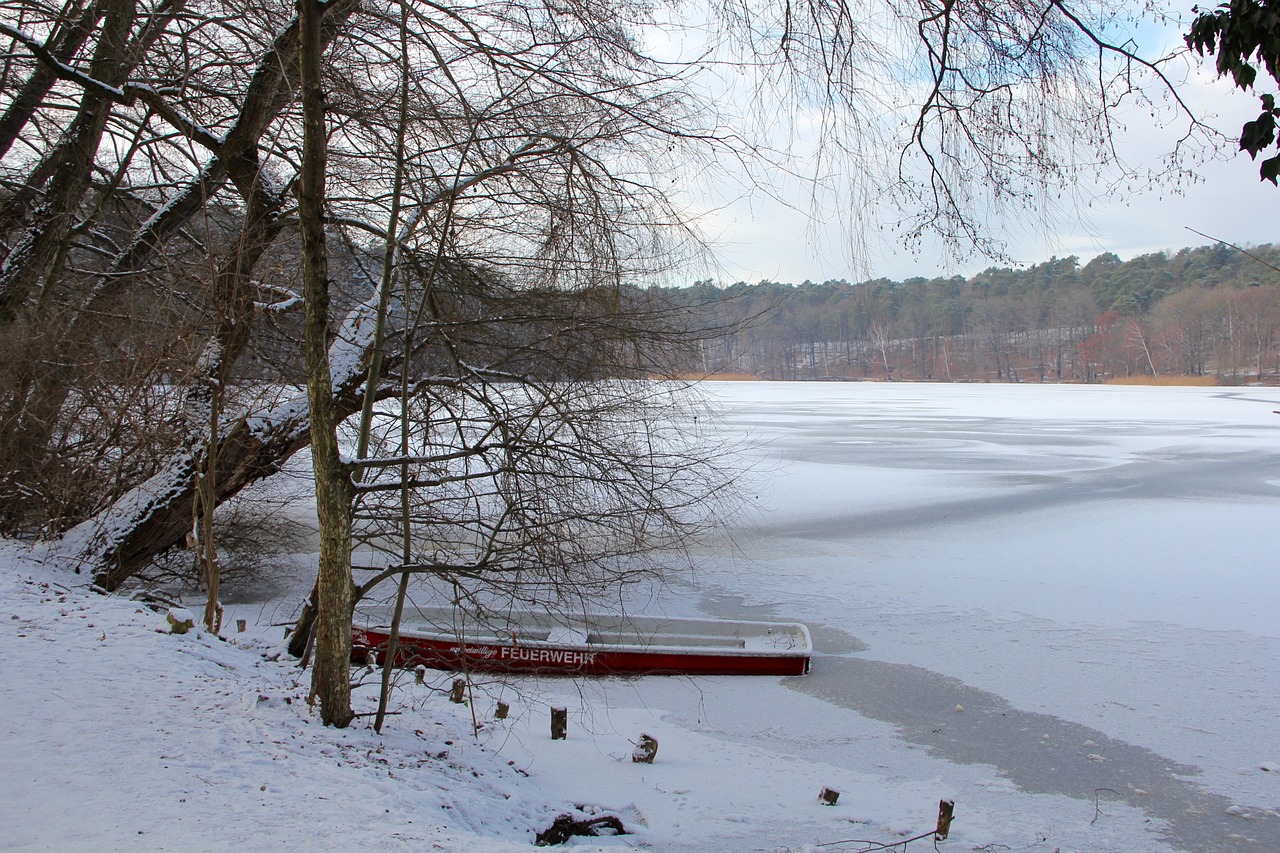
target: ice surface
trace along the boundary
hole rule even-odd
[[[1280,392],[1266,389],[846,384],[724,385],[718,389],[735,428],[758,436],[757,452],[774,483],[758,530],[735,531],[748,561],[709,560],[698,578],[703,590],[737,593],[777,617],[806,619],[851,635],[855,658],[918,667],[999,696],[1017,709],[1087,726],[1165,757],[1207,792],[1271,811],[1280,805],[1280,788],[1270,773],[1237,769],[1257,766],[1280,733],[1280,614],[1273,530],[1280,513]]]

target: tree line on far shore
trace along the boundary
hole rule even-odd
[[[1125,377],[1207,376],[1226,383],[1278,381],[1280,371],[1280,249],[1270,244],[1243,250],[1220,244],[1138,256],[1126,262],[1109,252],[1082,264],[1077,257],[1056,258],[1024,269],[990,268],[974,276],[874,280],[853,284],[843,280],[789,284],[767,281],[718,287],[708,280],[670,290],[669,296],[695,311],[700,321],[725,332],[704,342],[698,373],[739,374],[774,380],[851,379],[966,381],[1100,382]]]

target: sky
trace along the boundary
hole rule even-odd
[[[729,190],[715,190],[700,223],[714,245],[714,262],[689,277],[707,277],[722,283],[768,279],[794,283],[844,278],[854,282],[879,277],[900,280],[915,276],[970,275],[992,266],[1027,266],[1057,257],[1078,256],[1083,263],[1101,253],[1112,252],[1126,260],[1140,254],[1211,244],[1215,239],[1247,247],[1277,240],[1274,224],[1280,189],[1258,180],[1258,164],[1230,147],[1194,168],[1199,181],[1177,187],[1128,180],[1119,191],[1107,190],[1101,182],[1068,189],[1079,201],[1062,205],[1055,214],[1044,210],[1021,211],[1006,222],[984,221],[985,232],[1002,240],[1007,250],[1005,260],[977,254],[959,257],[937,244],[924,243],[917,251],[908,250],[875,216],[858,218],[840,198],[847,175],[832,174],[833,188],[815,201],[811,186],[782,180],[771,191],[742,189],[746,180]],[[1195,65],[1186,80],[1180,82],[1178,93],[1206,122],[1234,140],[1244,122],[1258,115],[1258,99],[1251,93],[1242,93]],[[1147,109],[1127,111],[1117,140],[1121,156],[1137,169],[1158,164],[1173,145],[1172,128]],[[1147,28],[1138,36],[1159,51],[1179,46],[1184,24]]]
[[[1204,183],[1176,190],[1153,186],[1138,189],[1122,197],[1102,198],[1072,221],[1032,224],[1007,234],[1009,254],[1016,266],[1029,266],[1055,257],[1078,256],[1082,264],[1107,251],[1127,260],[1141,254],[1207,245],[1219,240],[1245,247],[1280,240],[1276,225],[1280,202],[1280,189],[1258,180],[1256,164],[1243,154],[1224,162],[1213,162],[1200,168]],[[853,281],[883,277],[895,280],[956,274],[969,276],[991,266],[1011,265],[982,256],[958,261],[936,245],[914,253],[888,238],[869,245],[864,263],[851,259],[840,216],[819,212],[816,218],[803,208],[756,196],[733,203],[720,213],[716,255],[723,269],[714,276],[724,282],[769,280],[793,283],[844,278]]]

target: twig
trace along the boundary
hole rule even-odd
[[[815,847],[829,847],[847,844],[860,844],[871,845],[860,849],[855,853],[873,853],[877,851],[889,850],[901,846],[904,850],[909,843],[935,835],[935,831],[931,830],[914,837],[892,842],[881,842],[858,839],[850,839],[816,844]]]
[[[1274,271],[1280,273],[1280,268],[1264,260],[1256,255],[1241,247],[1221,239],[1210,236],[1188,226],[1184,226],[1185,229],[1204,238],[1221,244],[1238,251],[1262,265]]]
[[[1095,817],[1090,821],[1091,825],[1095,824],[1101,816],[1100,804],[1100,800],[1099,796],[1101,792],[1109,792],[1123,798],[1125,796],[1121,792],[1108,788],[1099,788],[1094,790],[1095,800]]]
[[[159,604],[171,607],[181,607],[180,602],[155,592],[147,590],[143,590],[136,593],[132,596],[133,600],[150,605]]]

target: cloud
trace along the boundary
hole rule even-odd
[[[1035,206],[1000,211],[978,204],[981,232],[1002,241],[1013,264],[1030,265],[1056,256],[1077,255],[1084,261],[1106,251],[1125,257],[1209,243],[1192,230],[1229,242],[1254,245],[1275,240],[1274,212],[1280,200],[1280,190],[1258,180],[1257,165],[1234,148],[1241,124],[1258,114],[1257,97],[1238,91],[1192,61],[1167,66],[1178,96],[1205,124],[1221,133],[1216,149],[1184,141],[1187,123],[1172,95],[1155,92],[1149,101],[1131,100],[1115,112],[1115,149],[1125,169],[1083,173],[1075,184],[1045,187]],[[985,255],[955,251],[928,239],[909,252],[892,224],[910,213],[885,206],[855,182],[856,172],[840,170],[818,155],[820,135],[831,130],[802,105],[793,102],[761,134],[770,149],[799,155],[792,174],[776,169],[750,174],[733,164],[725,164],[721,183],[696,187],[694,207],[715,246],[716,267],[690,273],[690,279],[709,276],[725,283],[766,279],[788,282],[972,274],[997,262]],[[1145,44],[1179,45],[1181,24],[1159,28],[1145,27],[1139,32]],[[872,164],[885,162],[873,138],[863,153]],[[1152,179],[1152,175],[1171,172],[1170,165],[1183,169],[1182,178]],[[1180,145],[1181,161],[1169,160]]]

